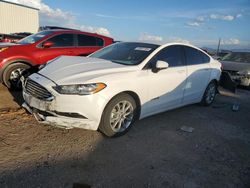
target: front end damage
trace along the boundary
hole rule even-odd
[[[238,85],[246,86],[249,87],[250,85],[250,72],[246,71],[235,71],[223,70],[221,76],[220,81],[220,85],[224,88],[229,90],[233,92],[235,92]]]
[[[250,70],[249,72],[247,71],[226,71],[229,72],[230,75],[232,79],[233,80],[240,85],[245,86],[249,86],[250,84]]]
[[[44,85],[54,86],[55,84],[49,80],[43,77],[36,74],[36,77],[33,75],[24,81],[22,79],[23,85],[23,94],[24,102],[22,106],[30,113],[33,115],[38,122],[43,123],[62,128],[70,129],[73,128],[81,128],[85,129],[96,130],[99,124],[95,121],[91,120],[77,111],[72,110],[72,107],[79,105],[79,102],[76,100],[72,101],[71,99],[65,100],[64,96],[60,97],[48,90],[38,83],[40,82],[47,83]],[[39,79],[39,82],[34,81],[35,78]]]

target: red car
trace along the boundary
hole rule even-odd
[[[109,45],[113,43],[113,39],[108,37],[92,33],[89,33],[76,30],[47,30],[29,36],[21,40],[17,44],[5,43],[0,44],[0,82],[2,82],[9,88],[18,88],[21,86],[20,82],[20,78],[23,72],[39,66],[56,57],[61,55],[82,56],[86,56],[100,49],[105,46]]]

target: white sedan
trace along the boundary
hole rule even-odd
[[[81,128],[94,130],[98,129],[106,135],[110,137],[124,134],[131,126],[134,121],[158,113],[186,105],[196,103],[200,103],[207,106],[213,102],[217,91],[217,87],[221,72],[221,64],[206,53],[198,48],[193,46],[179,43],[172,43],[161,45],[131,42],[116,43],[100,50],[87,57],[83,57],[61,56],[51,61],[37,73],[30,75],[23,83],[23,95],[25,102],[23,105],[29,112],[33,113],[37,120],[46,123],[67,128]]]

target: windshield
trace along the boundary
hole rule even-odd
[[[237,62],[246,63],[250,63],[250,52],[234,52],[230,53],[224,56],[221,60],[224,61],[230,61]]]
[[[24,38],[17,43],[20,44],[32,44],[38,41],[46,36],[50,35],[53,31],[42,31]]]
[[[135,65],[139,64],[152,52],[160,45],[158,45],[143,43],[121,42],[120,42],[107,47],[90,55],[89,57],[99,58],[112,61],[112,62],[121,64],[126,65]]]

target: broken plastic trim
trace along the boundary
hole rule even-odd
[[[64,112],[60,112],[54,111],[50,112],[42,111],[38,109],[30,107],[28,104],[24,103],[23,102],[22,107],[24,107],[29,113],[34,114],[39,114],[45,117],[46,116],[55,116],[57,115],[67,117],[74,118],[87,119],[89,119],[84,116],[80,114],[76,113]]]
[[[62,112],[53,111],[54,113],[58,115],[63,116],[74,118],[78,118],[87,119],[86,117],[80,114],[76,113]]]

